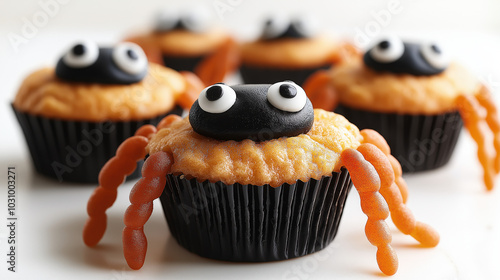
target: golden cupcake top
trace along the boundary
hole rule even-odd
[[[109,120],[134,120],[154,117],[169,111],[176,105],[176,99],[187,89],[186,81],[180,74],[170,69],[157,65],[148,63],[144,53],[140,47],[131,43],[122,43],[112,48],[100,48],[92,42],[83,42],[75,45],[60,59],[55,68],[44,68],[33,73],[26,78],[19,89],[14,101],[14,106],[17,110],[40,116],[70,120],[100,121]]]
[[[456,110],[456,98],[461,95],[471,95],[477,93],[481,86],[480,81],[463,67],[456,63],[450,63],[445,54],[437,44],[421,44],[404,42],[396,38],[391,37],[381,41],[371,49],[365,53],[362,59],[353,60],[348,63],[338,66],[331,70],[331,80],[339,98],[340,103],[354,108],[380,112],[415,114],[437,114]]]
[[[162,55],[186,57],[193,57],[204,56],[216,51],[219,48],[230,38],[229,34],[221,29],[214,26],[212,19],[207,10],[193,8],[188,11],[182,12],[167,10],[161,11],[157,16],[154,29],[149,33],[144,35],[131,38],[129,40],[137,43],[147,49],[153,47],[158,49]]]
[[[212,182],[221,181],[226,184],[235,183],[261,185],[267,184],[276,187],[286,183],[293,184],[298,180],[307,181],[312,178],[318,179],[340,169],[340,155],[345,149],[358,147],[362,138],[357,127],[347,121],[343,116],[321,110],[314,110],[304,91],[297,85],[291,82],[282,82],[271,85],[249,85],[229,86],[218,84],[209,87],[203,91],[191,109],[189,118],[181,119],[158,131],[152,138],[146,148],[149,155],[162,150],[173,156],[172,173],[184,175],[189,178],[196,178],[200,181],[208,180]]]
[[[241,46],[241,55],[242,63],[249,65],[265,67],[288,68],[309,68],[318,67],[333,63],[338,55],[340,44],[328,38],[328,36],[319,34],[316,22],[312,18],[303,17],[295,18],[290,20],[282,17],[277,16],[267,20],[264,25],[262,36],[259,40],[252,42],[246,43]]]

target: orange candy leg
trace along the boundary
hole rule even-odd
[[[185,91],[178,97],[176,101],[178,105],[184,108],[184,109],[189,110],[198,97],[201,92],[205,87],[205,85],[198,76],[191,72],[185,71],[179,73],[184,77],[186,85]]]
[[[498,115],[498,111],[494,101],[493,100],[490,93],[484,85],[476,96],[477,100],[482,107],[486,109],[487,114],[485,119],[487,123],[493,134],[493,142],[496,155],[495,154],[494,165],[495,172],[497,175],[500,171],[500,121]]]
[[[229,37],[215,52],[203,60],[194,70],[194,71],[206,85],[214,84],[219,82],[223,82],[224,78],[228,73],[232,72],[238,68],[239,62],[239,55],[238,46],[235,40]]]
[[[385,221],[389,214],[389,208],[384,199],[378,191],[380,189],[381,181],[376,169],[367,161],[363,157],[361,153],[353,149],[347,149],[342,152],[341,157],[341,162],[349,171],[353,183],[360,196],[362,208],[363,212],[369,217],[365,229],[366,235],[371,244],[377,247],[377,262],[380,269],[384,274],[389,275],[395,274],[398,268],[398,259],[396,254],[390,245],[392,240],[392,236]]]
[[[147,239],[144,233],[143,228],[152,213],[153,207],[153,201],[160,196],[163,191],[166,181],[166,176],[170,171],[173,159],[170,155],[165,152],[158,152],[151,155],[145,162],[142,171],[142,178],[136,183],[131,192],[130,197],[131,204],[126,211],[124,218],[125,226],[122,237],[125,258],[130,268],[138,270],[143,266],[147,249]]]
[[[328,111],[332,111],[337,106],[338,100],[338,96],[335,90],[331,84],[331,77],[328,70],[319,70],[313,74],[304,82],[303,87],[311,102],[314,108],[318,108],[323,109]]]
[[[439,243],[439,234],[431,227],[425,224],[418,222],[409,208],[404,203],[400,190],[395,182],[395,175],[389,157],[373,144],[366,143],[358,146],[358,151],[363,155],[365,160],[372,164],[379,175],[381,180],[381,185],[380,192],[386,201],[390,210],[392,219],[397,228],[403,233],[412,236],[424,246],[433,247]],[[403,180],[400,176],[397,180]]]
[[[494,159],[495,155],[490,154],[486,140],[489,133],[488,128],[485,124],[485,117],[481,115],[483,109],[475,98],[471,96],[462,95],[457,97],[458,107],[466,128],[467,128],[471,136],[477,144],[478,148],[478,158],[483,168],[484,174],[484,180],[487,190],[491,190],[494,188],[495,166]]]
[[[105,212],[108,208],[112,206],[117,197],[117,189],[124,181],[127,175],[129,175],[135,170],[137,161],[142,160],[145,156],[145,148],[148,143],[148,139],[143,136],[134,136],[124,141],[119,147],[115,156],[108,161],[101,170],[99,176],[99,185],[89,199],[87,206],[88,218],[83,231],[83,239],[85,244],[91,247],[96,245],[101,239],[106,229],[107,218]],[[152,130],[150,127],[138,130],[142,131]]]

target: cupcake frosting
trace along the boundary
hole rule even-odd
[[[242,63],[249,65],[265,67],[288,68],[308,68],[317,67],[332,63],[335,54],[336,44],[331,40],[325,36],[316,36],[318,37],[296,39],[292,38],[287,38],[271,40],[260,40],[242,45],[241,50],[241,55]]]
[[[395,73],[387,71],[376,71],[368,67],[359,59],[334,68],[331,72],[331,79],[334,87],[338,94],[340,103],[353,108],[386,113],[421,114],[438,114],[456,110],[455,100],[457,96],[465,94],[474,94],[479,90],[480,84],[479,80],[458,63],[451,63],[443,72],[433,75],[423,75],[419,76],[408,74]]]
[[[226,184],[231,184],[235,183],[260,185],[269,184],[274,187],[287,183],[292,184],[298,180],[307,181],[312,178],[318,179],[340,169],[339,157],[342,151],[349,148],[355,148],[360,145],[361,136],[358,129],[341,115],[321,110],[314,110],[314,123],[309,132],[292,137],[283,137],[266,141],[257,142],[249,139],[238,141],[231,140],[225,141],[218,140],[198,134],[193,130],[188,117],[173,123],[168,127],[161,129],[150,141],[146,150],[150,155],[161,150],[172,154],[174,159],[172,167],[172,174],[182,174],[189,178],[195,177],[200,181],[208,180],[212,182],[221,181]]]
[[[154,64],[150,64],[146,75],[141,81],[128,85],[70,82],[63,80],[57,76],[53,68],[44,68],[33,73],[24,80],[14,100],[14,106],[17,110],[36,115],[53,118],[60,118],[70,120],[101,121],[108,120],[120,121],[127,120],[135,120],[154,117],[171,110],[175,105],[175,99],[182,94],[186,87],[186,82],[180,74],[173,70]]]

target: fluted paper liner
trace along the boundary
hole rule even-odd
[[[168,175],[165,189],[160,198],[171,233],[180,245],[192,252],[207,258],[229,261],[246,262],[260,262],[280,260],[298,257],[321,250],[331,243],[337,232],[347,196],[352,184],[348,171],[343,167],[341,172],[316,180],[312,179],[307,182],[298,181],[293,185],[285,184],[276,188],[266,185],[262,186],[237,184],[227,185],[221,182],[212,183],[208,181],[200,182],[195,179],[188,180],[182,176]]]
[[[372,112],[343,106],[338,106],[335,110],[335,112],[343,115],[360,129],[370,128],[379,132],[386,140],[391,148],[391,152],[400,162],[404,172],[410,173],[415,172],[435,169],[444,165],[450,160],[459,137],[463,124],[460,114],[457,111],[433,115],[416,115]]]
[[[34,166],[37,172],[64,182],[97,183],[100,170],[109,159],[114,156],[119,145],[125,140],[134,134],[136,130],[146,123],[155,125],[165,116],[171,113],[182,114],[182,108],[177,107],[167,114],[139,121],[104,122],[71,121],[34,115],[19,111],[12,107],[22,129],[31,155]],[[137,169],[127,179],[140,177],[141,161]]]

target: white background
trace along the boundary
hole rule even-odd
[[[378,20],[381,15],[387,15],[388,0],[316,1],[283,0],[279,1],[232,0],[200,1],[128,1],[68,0],[29,36],[26,42],[16,47],[9,42],[14,33],[23,37],[23,27],[44,11],[38,1],[0,0],[0,115],[3,131],[0,148],[0,184],[6,186],[6,166],[16,166],[18,178],[18,273],[7,273],[6,256],[6,187],[0,188],[0,220],[5,221],[0,224],[0,279],[287,279],[381,279],[375,260],[375,249],[368,243],[363,232],[366,217],[360,211],[358,195],[353,191],[350,195],[338,235],[331,246],[319,254],[288,261],[258,264],[235,264],[208,260],[193,255],[180,248],[170,236],[158,203],[146,230],[150,243],[146,264],[141,271],[129,271],[121,254],[122,215],[127,205],[131,182],[122,187],[116,204],[109,212],[109,228],[100,246],[95,249],[86,248],[81,241],[81,232],[86,217],[85,206],[94,186],[80,185],[62,185],[34,173],[23,137],[9,106],[25,74],[45,65],[53,65],[63,49],[76,39],[87,38],[110,44],[131,33],[148,29],[156,9],[164,7],[180,9],[194,5],[204,5],[212,11],[219,24],[233,32],[241,41],[257,36],[260,18],[274,11],[293,15],[305,10],[322,21],[326,32],[338,37],[357,38],[363,33],[371,39],[383,33],[394,33],[413,39],[439,39],[453,56],[467,66],[491,88],[497,100],[500,89],[500,2],[493,0],[459,1],[447,0],[399,1],[400,12]],[[408,237],[394,231],[394,246],[400,257],[400,269],[394,279],[500,279],[500,191],[486,192],[481,182],[481,172],[476,157],[476,147],[464,131],[450,164],[438,170],[406,177],[410,190],[410,206],[419,218],[435,226],[443,239],[436,249],[421,249]],[[362,46],[367,42],[356,41]]]

